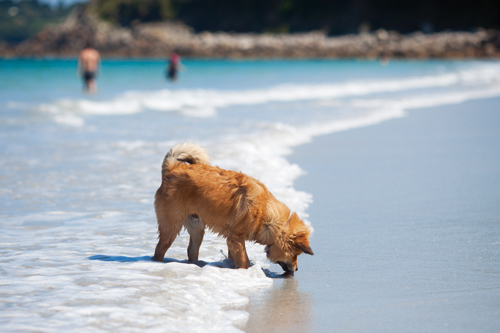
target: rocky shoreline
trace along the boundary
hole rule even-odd
[[[92,41],[103,57],[126,58],[164,58],[174,51],[185,57],[214,58],[409,58],[416,59],[439,58],[500,58],[500,31],[479,29],[474,32],[445,32],[426,34],[417,32],[405,36],[393,31],[380,30],[360,34],[331,37],[320,31],[292,34],[265,34],[213,32],[194,33],[192,29],[180,23],[170,22],[138,24],[129,28],[114,26],[82,11],[74,11],[62,24],[45,29],[32,38],[16,46],[0,44],[0,57],[76,57],[88,40]]]

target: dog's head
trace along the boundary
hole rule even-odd
[[[274,243],[267,245],[265,249],[267,256],[271,262],[279,264],[287,275],[292,275],[298,270],[297,263],[297,258],[302,252],[313,256],[313,252],[310,247],[309,242],[309,236],[312,230],[298,217],[297,213],[293,213],[282,229],[280,234]]]

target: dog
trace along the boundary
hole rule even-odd
[[[210,165],[210,157],[201,146],[191,143],[180,143],[171,148],[164,159],[162,166],[162,182],[156,193],[154,205],[157,218],[159,238],[153,259],[157,261],[163,261],[166,252],[180,232],[183,226],[189,232],[190,239],[187,251],[189,262],[198,262],[199,251],[206,227],[226,240],[228,249],[228,259],[234,260],[237,268],[249,269],[250,265],[244,241],[253,241],[266,246],[265,250],[270,261],[279,264],[285,272],[284,275],[292,276],[297,269],[297,257],[302,253],[313,255],[309,242],[311,230],[300,218],[285,205],[276,199],[261,182],[240,172],[226,170]]]

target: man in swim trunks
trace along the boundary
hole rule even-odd
[[[87,43],[86,47],[80,54],[78,60],[78,67],[80,76],[83,78],[85,85],[86,90],[92,93],[96,93],[97,89],[95,78],[100,67],[100,57],[99,52],[92,47],[91,43]]]

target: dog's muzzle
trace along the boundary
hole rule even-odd
[[[281,261],[279,261],[278,260],[277,265],[278,263],[285,272],[285,274],[293,276],[294,275],[294,271],[289,267],[289,265]],[[298,267],[297,268],[296,266],[295,271],[298,271]]]

